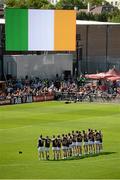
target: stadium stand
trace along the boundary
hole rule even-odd
[[[71,78],[67,80],[61,80],[58,76],[55,80],[50,80],[46,79],[42,80],[36,77],[35,79],[28,79],[28,76],[24,79],[19,80],[13,79],[8,80],[6,84],[5,88],[0,90],[0,105],[11,104],[16,104],[27,103],[43,101],[52,100],[60,100],[78,102],[115,102],[120,100],[120,81],[114,81],[100,80],[88,81],[83,75],[75,81],[73,78]]]

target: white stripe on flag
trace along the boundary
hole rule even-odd
[[[54,50],[54,10],[35,10],[32,9],[28,10],[28,50]]]

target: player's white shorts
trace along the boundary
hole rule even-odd
[[[57,147],[57,151],[60,151],[62,149],[59,147]]]
[[[100,142],[99,141],[95,141],[95,144],[100,144]]]
[[[45,152],[49,152],[50,148],[49,147],[45,147]]]
[[[69,146],[69,149],[73,149],[71,148],[73,147],[71,143]]]
[[[82,146],[82,142],[76,142],[76,146]]]
[[[62,146],[62,150],[67,150],[67,146]]]
[[[88,142],[84,142],[84,145],[88,145]]]
[[[45,148],[43,147],[38,147],[38,152],[44,152]]]
[[[89,141],[88,143],[89,145],[93,145],[95,143],[93,141]]]
[[[52,147],[53,152],[54,151],[57,151],[57,147]]]
[[[72,147],[75,147],[76,146],[76,142],[72,142]]]

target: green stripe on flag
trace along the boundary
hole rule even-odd
[[[24,51],[28,50],[28,11],[27,9],[7,8],[5,14],[6,21],[5,25],[6,41],[6,50],[9,51]]]

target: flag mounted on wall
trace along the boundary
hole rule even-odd
[[[8,8],[7,8],[5,12],[5,18],[6,22],[5,23],[6,45],[6,50],[9,51],[75,51],[76,47],[76,11],[72,10],[46,10],[30,9]]]

